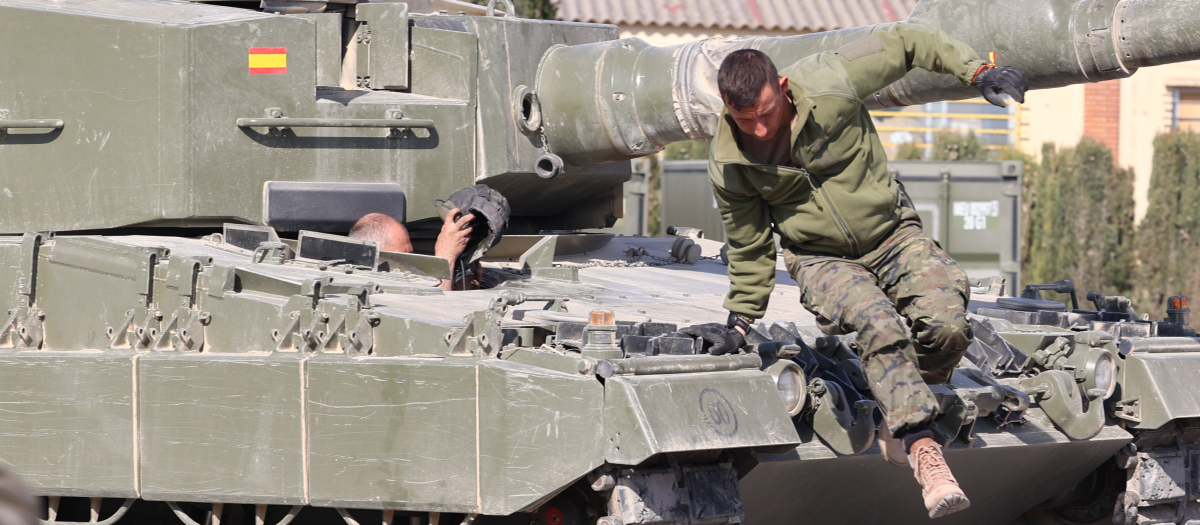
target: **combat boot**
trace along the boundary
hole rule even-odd
[[[916,441],[909,450],[909,463],[914,471],[914,476],[922,488],[922,495],[931,520],[968,508],[970,503],[951,472],[941,452],[941,447],[930,438],[923,438]]]
[[[882,455],[886,458],[889,463],[898,466],[903,466],[909,464],[908,454],[906,453],[903,441],[893,436],[885,421],[881,423],[877,431],[878,440]]]

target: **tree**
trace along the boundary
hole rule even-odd
[[[661,155],[651,155],[650,171],[647,182],[647,237],[658,237],[664,234],[662,211],[662,170]]]
[[[934,143],[930,148],[932,161],[987,161],[992,156],[988,149],[988,145],[981,140],[971,131],[964,134],[947,131],[934,133]],[[907,143],[896,147],[896,154],[892,161],[924,161],[926,145],[914,143]]]
[[[965,135],[948,131],[946,132],[938,132],[935,136],[935,140],[932,155],[932,160],[939,161],[949,160],[954,161],[982,161],[989,160],[989,151],[986,144],[975,135],[974,131],[970,131]]]
[[[1138,251],[1141,266],[1140,291],[1137,295],[1135,305],[1140,312],[1149,312],[1152,318],[1162,318],[1165,314],[1165,301],[1170,296],[1185,295],[1195,299],[1200,296],[1200,235],[1200,137],[1193,133],[1173,132],[1155,138],[1155,153],[1149,191],[1148,209],[1140,228]]]
[[[972,130],[965,135],[950,131],[940,131],[935,134],[932,146],[931,160],[940,161],[982,161],[989,160],[990,154],[986,143],[978,138]],[[924,160],[926,146],[912,142],[899,145],[893,160]]]
[[[1031,239],[1037,235],[1032,231],[1039,225],[1032,224],[1030,220],[1034,203],[1037,201],[1037,184],[1041,176],[1041,165],[1034,158],[1014,146],[996,151],[996,160],[1010,160],[1021,161],[1023,165],[1021,194],[1020,217],[1021,246],[1020,250],[1021,258],[1020,262],[1026,283],[1029,282],[1027,273],[1032,263]],[[1016,286],[1016,282],[1009,285]]]
[[[902,160],[919,161],[924,159],[924,148],[920,145],[912,142],[901,144],[898,146],[896,154],[892,160]]]
[[[1044,145],[1041,166],[1033,175],[1034,181],[1026,198],[1029,206],[1025,265],[1023,280],[1027,283],[1048,283],[1063,279],[1072,279],[1080,296],[1094,290],[1109,295],[1131,295],[1135,286],[1136,249],[1132,194],[1133,175],[1131,170],[1113,167],[1112,152],[1100,143],[1085,138],[1076,147],[1057,150],[1050,144]]]

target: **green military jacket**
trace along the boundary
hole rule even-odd
[[[898,184],[888,175],[885,152],[863,101],[877,91],[902,78],[913,67],[954,75],[962,85],[970,85],[983,62],[974,50],[937,29],[916,24],[900,23],[885,27],[836,51],[805,57],[779,73],[787,78],[798,116],[791,135],[791,159],[796,168],[760,164],[745,155],[734,132],[736,126],[726,110],[722,117],[710,150],[709,173],[728,239],[730,290],[724,304],[730,311],[755,319],[763,317],[775,283],[776,255],[773,233],[778,233],[785,248],[792,247],[846,257],[858,257],[875,248],[900,221]]]

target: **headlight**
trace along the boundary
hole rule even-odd
[[[1111,353],[1107,351],[1102,351],[1093,359],[1089,359],[1089,378],[1086,382],[1090,388],[1100,389],[1105,392],[1104,399],[1108,398],[1114,393],[1115,385],[1116,365],[1113,357]]]
[[[1097,389],[1104,392],[1103,399],[1107,399],[1114,394],[1116,384],[1117,366],[1114,356],[1109,350],[1102,348],[1079,349],[1068,358],[1066,365],[1073,367],[1076,380],[1080,382],[1084,393],[1090,390]]]
[[[765,370],[773,378],[786,410],[791,417],[797,415],[803,407],[807,395],[804,374],[797,364],[788,360],[780,360],[770,366]]]

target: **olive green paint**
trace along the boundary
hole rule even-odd
[[[311,485],[310,495],[314,504],[375,508],[417,508],[448,512],[470,512],[477,509],[475,367],[471,360],[444,361],[440,359],[384,358],[349,360],[328,356],[311,359],[308,368]]]
[[[23,481],[36,493],[48,495],[127,498],[137,497],[134,450],[133,352],[125,351],[80,353],[76,352],[0,350],[0,406],[6,407],[0,414],[0,453],[6,468],[19,472]]]
[[[1119,384],[1123,399],[1137,400],[1135,404],[1140,421],[1132,422],[1132,427],[1142,429],[1159,428],[1177,419],[1200,417],[1200,402],[1195,397],[1181,394],[1190,391],[1197,385],[1197,376],[1200,371],[1200,353],[1175,353],[1151,354],[1133,353],[1125,358],[1122,369],[1122,380]]]
[[[338,14],[282,16],[206,4],[165,4],[148,0],[74,0],[46,5],[13,1],[0,2],[0,44],[13,51],[0,60],[1,72],[23,72],[0,86],[0,105],[12,119],[55,118],[65,120],[62,130],[14,130],[0,142],[0,183],[7,201],[0,213],[0,232],[17,233],[33,229],[63,231],[130,226],[215,226],[226,220],[262,223],[263,184],[268,181],[389,182],[403,186],[409,203],[408,221],[434,215],[432,201],[480,179],[518,177],[532,195],[558,194],[553,208],[522,201],[513,214],[538,216],[556,213],[625,182],[628,167],[580,191],[536,179],[532,168],[544,149],[537,136],[516,129],[512,94],[517,85],[535,86],[540,51],[557,44],[581,44],[615,37],[612,27],[502,18],[411,16],[403,3],[364,5],[357,18],[372,28],[366,58],[372,91],[337,88],[343,44]],[[293,118],[380,119],[396,116],[434,121],[432,129],[289,128],[273,134],[267,128],[238,128],[236,119],[280,116]],[[248,49],[256,47],[286,47],[287,74],[249,74]],[[583,226],[607,226],[605,217],[617,213],[582,213]],[[40,194],[38,184],[52,184],[57,191]],[[16,175],[37,171],[36,181]],[[58,33],[64,23],[80,30]],[[576,170],[581,176],[597,170]]]
[[[720,374],[720,379],[703,374],[683,374],[660,376],[614,376],[606,383],[604,415],[608,441],[605,445],[605,460],[616,464],[635,465],[655,454],[693,449],[712,449],[734,447],[737,442],[748,441],[764,446],[781,445],[785,448],[797,439],[794,428],[768,376],[756,371],[737,371]]]
[[[303,365],[299,355],[187,355],[147,355],[138,359],[139,439],[142,496],[148,499],[289,504],[304,503],[303,476]]]

